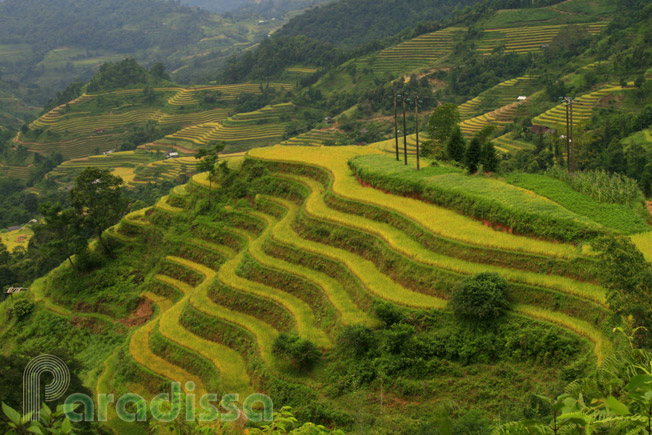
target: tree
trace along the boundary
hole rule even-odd
[[[87,248],[87,241],[83,229],[83,216],[73,209],[63,209],[59,203],[53,205],[49,203],[45,203],[40,206],[40,212],[44,219],[43,223],[35,227],[36,238],[43,243],[43,245],[50,254],[59,257],[67,258],[73,268],[77,269],[76,264],[72,261],[72,256],[76,254],[84,254]]]
[[[506,295],[507,285],[507,281],[499,275],[495,273],[483,272],[467,278],[460,282],[455,288],[450,301],[455,316],[461,319],[475,321],[489,321],[498,318],[504,314],[509,305]]]
[[[466,151],[465,156],[465,163],[468,170],[470,174],[476,173],[478,169],[478,165],[480,162],[482,155],[482,149],[480,140],[476,135],[471,141]]]
[[[498,167],[499,161],[493,142],[490,141],[483,145],[482,152],[481,163],[483,168],[483,172],[488,173],[498,172]]]
[[[436,156],[442,153],[443,147],[449,140],[449,139],[454,132],[457,126],[460,121],[460,117],[458,109],[456,105],[452,103],[448,103],[439,106],[435,109],[430,118],[428,124],[428,129],[429,135],[433,142],[434,147],[433,154]]]
[[[97,236],[101,244],[110,256],[114,257],[112,249],[102,235],[104,230],[117,223],[125,211],[127,205],[122,196],[122,178],[113,175],[107,170],[87,167],[76,179],[74,187],[70,192],[71,203],[82,220],[84,226]]]
[[[462,134],[460,127],[456,126],[453,130],[448,141],[446,145],[446,152],[449,159],[462,163],[464,160],[466,149],[466,142]]]
[[[226,144],[224,141],[211,144],[210,148],[205,148],[199,149],[195,155],[195,158],[199,160],[197,167],[200,172],[208,172],[209,187],[208,198],[209,206],[211,201],[212,181],[218,172],[217,164],[219,157],[219,153],[225,148]]]
[[[592,246],[598,253],[601,266],[603,284],[607,287],[607,301],[612,310],[625,316],[632,316],[635,327],[644,326],[647,331],[641,330],[638,339],[650,341],[650,332],[652,328],[652,268],[643,255],[636,247],[629,238],[622,236],[606,236],[593,241]]]
[[[321,357],[321,353],[317,347],[310,341],[302,338],[298,335],[294,333],[281,333],[274,341],[272,350],[274,355],[283,356],[291,360],[293,366],[302,371],[310,370]]]

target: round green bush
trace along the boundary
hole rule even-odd
[[[21,299],[15,303],[12,309],[13,314],[20,320],[21,320],[27,316],[33,311],[34,305],[33,303],[25,299]]]
[[[498,318],[503,315],[510,305],[505,295],[508,284],[506,280],[497,274],[485,272],[467,278],[460,282],[455,289],[450,300],[450,304],[456,317],[467,320],[484,321],[489,321]]]

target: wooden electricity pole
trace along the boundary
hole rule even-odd
[[[570,142],[571,164],[571,174],[574,174],[576,169],[575,152],[574,140],[573,123],[573,107],[574,101],[572,98],[570,101]]]
[[[407,157],[407,145],[406,124],[406,96],[407,95],[403,94],[402,102],[403,114],[403,128],[404,150],[404,164],[406,165],[408,164]]]
[[[566,103],[566,122],[567,132],[566,137],[567,159],[567,169],[570,174],[571,171],[571,164],[570,143],[570,126],[569,109],[569,105],[567,101]]]
[[[415,98],[415,112],[416,134],[416,160],[417,170],[420,170],[420,161],[419,136],[419,125],[418,112],[419,106],[418,108],[419,100],[419,95],[417,94]]]
[[[395,88],[393,91],[394,114],[394,120],[395,140],[396,160],[400,162],[399,151],[398,133],[397,131],[398,127],[397,120],[397,93]]]

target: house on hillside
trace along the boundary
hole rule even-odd
[[[116,151],[112,149],[113,150],[110,150],[103,152],[103,155],[107,156],[108,155],[112,154]]]
[[[527,96],[519,96],[517,99],[517,101],[522,102],[527,100]]]
[[[168,150],[166,153],[165,157],[166,159],[177,158],[179,157],[179,153],[176,151],[172,150]]]

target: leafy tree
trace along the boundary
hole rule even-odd
[[[404,313],[395,305],[390,302],[384,301],[375,301],[373,305],[372,309],[375,315],[387,325],[385,326],[390,326],[396,323],[400,323],[405,317]]]
[[[459,162],[463,162],[465,157],[466,149],[466,141],[463,136],[460,127],[455,126],[446,145],[446,152],[449,159]]]
[[[104,230],[117,223],[124,213],[127,205],[122,196],[122,178],[112,175],[109,170],[88,167],[76,178],[74,186],[70,193],[71,203],[82,220],[84,226],[97,236],[101,244],[110,256],[114,257],[112,249],[102,235]]]
[[[441,155],[442,147],[447,143],[454,132],[461,118],[456,104],[448,103],[439,106],[435,109],[430,118],[428,124],[428,132],[430,137],[433,141],[433,145],[435,148],[432,155],[437,156]]]
[[[45,203],[40,205],[40,211],[45,222],[35,227],[36,238],[41,241],[46,250],[56,257],[66,257],[73,268],[77,269],[77,265],[73,261],[72,256],[76,254],[84,254],[87,248],[87,240],[84,233],[82,215],[72,208],[64,209],[58,202],[55,206],[49,203]]]
[[[209,206],[211,200],[212,184],[213,178],[217,175],[219,168],[216,166],[219,159],[219,152],[223,151],[226,145],[226,142],[218,142],[213,144],[208,148],[203,148],[198,150],[195,155],[195,158],[199,160],[197,167],[200,172],[208,172],[209,188],[208,197]]]
[[[482,152],[481,162],[484,172],[490,173],[498,171],[499,160],[493,142],[490,141],[483,145]]]
[[[479,137],[474,137],[471,141],[466,151],[465,156],[465,163],[468,170],[470,174],[476,173],[478,169],[478,165],[480,162],[482,155],[482,149]]]
[[[507,281],[499,275],[494,273],[484,272],[467,278],[460,282],[455,288],[450,301],[454,314],[461,319],[476,321],[487,321],[495,319],[503,315],[509,306],[506,296]]]
[[[638,338],[646,342],[651,341],[650,334],[652,327],[652,266],[646,261],[644,256],[626,236],[609,236],[595,240],[592,245],[599,254],[604,285],[608,288],[607,299],[612,310],[625,316],[632,316],[635,326],[641,326],[647,328],[639,330]]]
[[[285,357],[291,360],[293,366],[302,371],[310,370],[321,357],[321,353],[317,347],[310,341],[301,337],[294,333],[281,333],[274,341],[272,350],[275,355]]]
[[[21,320],[28,316],[33,311],[34,307],[33,303],[26,299],[21,299],[16,301],[12,308],[12,314],[19,320]]]

